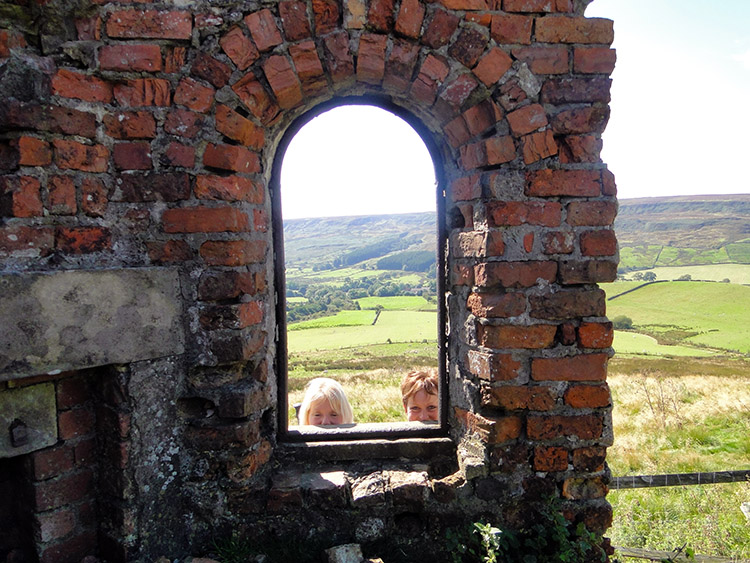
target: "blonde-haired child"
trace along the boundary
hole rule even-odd
[[[310,425],[323,426],[353,423],[353,412],[342,386],[334,380],[329,378],[315,378],[309,382],[299,412],[299,420],[301,425]]]
[[[411,371],[404,376],[401,383],[401,393],[406,416],[408,421],[437,421],[439,413],[438,382],[438,377],[435,369]]]

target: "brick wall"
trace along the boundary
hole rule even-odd
[[[581,0],[286,0],[238,5],[199,1],[151,3],[96,2],[89,6],[54,0],[12,10],[0,33],[0,255],[5,273],[53,272],[70,269],[170,268],[178,272],[184,304],[185,354],[123,365],[95,401],[76,397],[75,383],[58,384],[60,445],[30,455],[36,549],[43,555],[72,540],[96,546],[111,560],[188,553],[233,528],[257,535],[302,533],[413,550],[430,550],[448,523],[489,512],[516,524],[524,507],[551,494],[563,500],[567,515],[603,532],[610,523],[604,456],[612,438],[606,368],[613,334],[597,283],[614,280],[618,248],[612,227],[616,209],[614,178],[599,158],[614,60],[612,21],[584,18]],[[373,95],[408,112],[438,149],[446,195],[448,348],[449,442],[397,446],[399,461],[376,444],[340,446],[317,456],[277,444],[272,186],[273,165],[282,136],[297,118],[334,98]],[[86,461],[100,421],[107,421],[97,470]],[[100,515],[92,516],[90,485],[97,471],[105,479],[95,496]],[[20,16],[26,8],[35,15],[35,24]],[[56,483],[72,483],[59,494]]]

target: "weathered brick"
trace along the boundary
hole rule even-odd
[[[33,137],[25,136],[17,138],[17,152],[18,164],[22,166],[46,166],[52,163],[52,151],[48,142]]]
[[[268,9],[261,9],[246,16],[244,20],[259,51],[264,52],[269,50],[283,42],[281,35],[272,12]]]
[[[106,172],[109,158],[109,151],[104,145],[86,145],[73,141],[57,139],[53,141],[55,153],[55,162],[60,169],[75,169],[88,172]]]
[[[523,418],[516,416],[492,417],[487,417],[461,409],[458,407],[454,407],[454,411],[457,418],[467,430],[478,435],[485,443],[492,444],[502,444],[517,439],[520,435],[523,428]]]
[[[55,245],[58,250],[64,253],[75,254],[84,254],[98,252],[111,249],[111,236],[108,229],[99,227],[60,227],[56,230],[55,239]]]
[[[297,76],[302,85],[303,92],[308,95],[314,95],[327,87],[327,83],[325,77],[325,72],[317,52],[317,47],[313,41],[305,41],[295,45],[290,45],[289,50]]]
[[[522,314],[526,309],[526,298],[524,294],[516,292],[511,292],[500,294],[487,294],[471,293],[466,304],[475,316],[486,318],[497,318],[514,317]]]
[[[206,308],[202,313],[200,319],[201,325],[208,330],[214,330],[222,328],[227,328],[240,329],[256,325],[262,322],[264,316],[262,303],[258,301],[242,302],[237,305],[215,306]],[[226,411],[231,409],[228,401],[222,400],[222,405],[218,408],[223,411],[222,416],[227,416]],[[243,409],[233,409],[242,411],[237,413],[239,418],[246,416]]]
[[[613,224],[617,211],[617,204],[612,201],[579,201],[571,202],[567,207],[567,215],[566,222],[573,226],[609,226]]]
[[[608,359],[608,355],[604,353],[580,354],[575,356],[555,358],[533,358],[531,366],[531,376],[534,381],[604,381],[606,377],[606,370]]]
[[[231,207],[192,207],[186,208],[166,209],[162,215],[163,230],[168,233],[199,233],[222,232],[245,232],[250,230],[249,218],[246,213]]]
[[[213,88],[206,86],[191,78],[183,78],[177,86],[174,96],[174,103],[185,106],[189,109],[199,113],[206,113],[211,107],[215,91]]]
[[[611,398],[609,388],[606,384],[602,385],[573,385],[568,388],[565,393],[564,398],[566,404],[574,408],[599,408],[611,405]]]
[[[544,12],[548,13],[553,12],[572,12],[574,8],[572,0],[504,0],[503,5],[503,10],[507,12]]]
[[[503,254],[504,250],[504,244],[502,238],[502,232],[496,231],[489,232],[485,231],[470,231],[468,232],[458,232],[453,234],[450,241],[450,247],[453,254],[458,258],[469,257],[499,256]]]
[[[490,87],[498,81],[509,70],[512,65],[512,59],[505,51],[498,47],[491,47],[479,60],[476,66],[473,70],[474,73],[485,86]]]
[[[513,49],[512,53],[515,58],[526,63],[531,71],[535,74],[564,74],[569,72],[569,54],[567,46],[538,46],[532,46]]]
[[[603,421],[599,415],[566,416],[530,415],[527,419],[527,434],[531,440],[546,440],[564,437],[577,437],[582,440],[591,440],[601,437],[603,429]]]
[[[240,240],[238,241],[208,241],[202,244],[199,251],[201,256],[207,264],[219,266],[241,266],[253,263],[258,263],[264,260],[266,252],[266,245],[265,241],[259,240]]]
[[[513,139],[509,134],[508,136],[492,137],[484,141],[487,159],[487,165],[492,166],[505,163],[510,162],[516,158],[516,148]]]
[[[552,446],[553,447],[542,446],[538,446],[534,449],[533,466],[535,471],[549,472],[564,471],[568,469],[568,450],[562,447]]]
[[[124,142],[114,144],[112,154],[115,167],[120,170],[148,170],[153,167],[150,143],[146,142]]]
[[[512,14],[514,15],[493,15],[491,25],[491,37],[499,44],[530,44],[533,19],[532,17]]]
[[[258,150],[262,148],[264,144],[264,134],[263,130],[250,120],[225,105],[219,104],[216,108],[216,130],[229,138],[238,142],[245,146]]]
[[[112,199],[116,201],[138,202],[165,201],[169,202],[187,199],[190,195],[190,181],[186,173],[159,173],[157,174],[133,174],[121,175],[117,181],[118,195]]]
[[[344,5],[344,27],[348,29],[363,29],[366,22],[366,4],[365,0],[345,0]]]
[[[522,136],[537,130],[543,127],[547,126],[548,122],[545,110],[540,104],[531,104],[511,112],[506,115],[512,133],[516,136]]]
[[[185,11],[129,10],[119,10],[111,13],[106,24],[107,35],[114,38],[141,38],[164,39],[190,39],[192,32],[192,18],[190,12]]]
[[[521,202],[517,201],[491,201],[486,206],[490,226],[516,226],[525,224],[542,226],[555,227],[561,225],[562,208],[561,204],[554,202],[532,201]]]
[[[37,511],[42,511],[51,510],[81,499],[91,492],[93,484],[92,473],[88,470],[68,475],[58,480],[50,480],[39,482],[34,484],[33,497],[34,506]]]
[[[167,48],[164,59],[164,72],[169,73],[175,73],[180,72],[185,64],[186,60],[187,51],[185,47],[176,46],[171,48]]]
[[[51,176],[48,180],[48,208],[51,214],[60,215],[72,215],[76,213],[77,207],[75,186],[72,177],[68,176]]]
[[[40,563],[56,563],[64,561],[79,561],[89,554],[97,551],[97,534],[95,531],[85,530],[73,534],[61,542],[50,544],[46,546],[39,559]]]
[[[229,299],[233,299],[242,295],[256,295],[262,285],[257,278],[258,274],[250,272],[224,271],[222,272],[205,272],[200,279],[198,289],[198,299],[205,301],[219,301]]]
[[[609,260],[587,260],[585,261],[564,261],[560,263],[560,281],[564,284],[603,283],[611,282],[615,280],[617,276],[617,263]]]
[[[101,79],[88,75],[65,69],[59,69],[52,79],[51,85],[53,93],[62,97],[78,99],[91,102],[102,102],[107,103],[112,100],[113,92],[112,85]]]
[[[558,43],[611,44],[614,38],[613,24],[611,20],[600,18],[570,17],[563,16],[548,16],[537,19],[535,31],[537,41],[545,43]]]
[[[166,166],[190,168],[194,167],[195,163],[195,148],[181,143],[172,142],[167,147],[165,151],[160,158],[160,163]]]
[[[368,24],[375,30],[381,32],[388,32],[392,30],[395,22],[395,0],[371,0],[367,16]]]
[[[52,251],[54,244],[54,233],[52,228],[46,227],[31,227],[20,225],[13,225],[11,226],[0,226],[0,255],[7,256],[13,254],[19,256],[36,257],[48,255]]]
[[[542,103],[559,104],[594,102],[609,103],[610,95],[611,79],[597,76],[588,78],[569,78],[549,79],[543,84],[540,96]]]
[[[68,135],[79,135],[84,137],[93,138],[96,134],[96,118],[94,114],[64,107],[22,103],[10,100],[0,106],[0,125],[7,130],[20,129],[30,129]]]
[[[100,68],[104,70],[108,70],[142,72],[159,72],[162,68],[162,60],[161,49],[158,45],[150,44],[123,44],[119,45],[106,45],[101,48],[98,55]]]
[[[205,53],[199,53],[191,66],[191,75],[204,80],[210,83],[217,88],[221,88],[228,83],[232,72],[230,66]]]
[[[397,39],[393,39],[393,45],[387,59],[385,68],[384,87],[391,88],[403,92],[407,91],[411,84],[410,80],[419,57],[419,46],[405,40]]]
[[[606,294],[602,289],[580,290],[575,289],[530,296],[530,317],[552,320],[563,320],[574,317],[581,317],[604,316],[606,307]]]
[[[290,41],[295,41],[310,38],[312,35],[308,18],[306,3],[298,0],[282,0],[279,4],[279,11],[285,36]]]
[[[502,116],[502,111],[490,100],[484,100],[468,109],[462,115],[469,132],[472,136],[483,134],[495,126]]]
[[[607,47],[576,47],[574,51],[573,66],[574,72],[586,74],[600,73],[609,75],[614,70],[616,61],[616,51]]]
[[[457,148],[469,141],[472,135],[469,131],[465,120],[462,116],[458,116],[445,125],[443,129],[444,132],[448,141],[453,148]]]
[[[75,21],[75,25],[79,42],[80,41],[86,41],[90,40],[97,41],[101,40],[101,16],[97,15],[94,15],[90,17],[77,18]]]
[[[216,28],[221,26],[224,22],[224,18],[218,15],[210,13],[195,13],[195,28],[200,29]]]
[[[79,409],[63,411],[58,414],[58,430],[60,439],[64,440],[68,440],[81,437],[93,433],[96,420],[93,411],[87,408],[79,408]]]
[[[615,232],[612,230],[597,230],[583,233],[580,237],[580,241],[581,251],[584,256],[614,256],[617,252],[617,241]]]
[[[193,256],[193,252],[189,245],[184,241],[178,240],[170,240],[163,242],[147,242],[146,246],[149,258],[154,263],[161,264],[178,263],[192,260]]]
[[[478,173],[471,176],[459,178],[453,181],[450,186],[451,200],[456,201],[471,200],[479,198],[481,195],[482,190],[481,183],[481,177]]]
[[[473,350],[468,352],[468,363],[471,373],[484,380],[492,382],[512,380],[519,376],[524,365],[511,354],[490,353],[475,351]]]
[[[385,57],[387,45],[387,36],[367,33],[361,35],[359,45],[359,53],[357,63],[357,80],[372,84],[379,84],[383,79],[385,71]]]
[[[39,530],[40,538],[42,542],[50,542],[64,537],[74,530],[76,523],[75,513],[70,509],[64,509],[53,512],[48,512],[35,515],[35,524]]]
[[[542,242],[542,246],[544,254],[568,254],[572,253],[575,247],[575,234],[569,231],[563,231],[561,232],[551,232],[543,234]]]
[[[551,124],[553,129],[556,133],[567,134],[601,133],[605,128],[609,118],[609,106],[578,108],[570,110],[565,110],[551,116]]]
[[[527,135],[521,138],[522,151],[525,164],[530,164],[538,161],[558,154],[558,147],[551,129]]]
[[[613,197],[617,195],[617,191],[614,174],[608,169],[604,169],[602,172],[602,191],[603,195],[608,196],[613,196]]]
[[[163,79],[155,79],[147,78],[130,80],[114,86],[114,96],[119,105],[126,107],[155,106],[170,106],[171,89],[169,82]]]
[[[279,107],[272,100],[264,88],[250,71],[246,76],[234,84],[232,88],[249,111],[264,124],[268,124],[274,120],[279,112]]]
[[[557,263],[553,261],[530,261],[526,262],[491,262],[475,266],[475,282],[478,286],[487,287],[498,286],[508,288],[515,288],[534,287],[540,280],[552,283],[555,279],[557,272]]]
[[[559,156],[560,162],[564,164],[573,163],[595,163],[600,162],[600,155],[602,148],[602,140],[594,135],[570,135],[558,138]]]
[[[478,338],[480,345],[488,348],[499,349],[538,349],[549,348],[553,346],[557,329],[556,325],[534,325],[526,326],[504,325],[495,326],[491,325],[479,325],[477,328]]]
[[[341,16],[340,4],[339,0],[312,0],[312,6],[315,30],[316,34],[320,36],[335,30],[339,23]]]
[[[563,482],[562,493],[563,498],[574,500],[595,499],[604,498],[607,494],[609,489],[602,477],[595,477],[590,479],[573,477],[567,479]]]
[[[103,122],[106,134],[116,139],[153,139],[156,135],[156,124],[154,116],[150,112],[142,111],[135,112],[125,112],[107,113],[103,118]]]
[[[482,397],[483,404],[487,406],[509,410],[520,410],[547,411],[554,408],[556,400],[555,394],[553,388],[545,386],[509,385],[505,385],[501,387],[494,387],[483,390]]]
[[[279,106],[283,109],[290,109],[300,104],[303,99],[302,87],[298,78],[287,56],[273,55],[266,59],[262,66],[266,77],[273,91]]]
[[[421,38],[422,43],[434,49],[437,49],[449,43],[452,36],[458,26],[460,19],[454,14],[441,9],[436,9]]]
[[[228,31],[220,40],[221,47],[228,57],[229,57],[239,70],[245,70],[260,57],[257,49],[250,39],[244,33],[241,28],[235,26]],[[289,2],[283,2],[280,4],[286,4]]]
[[[418,75],[412,84],[410,91],[411,95],[420,101],[429,104],[434,102],[438,87],[439,87],[448,75],[450,68],[444,58],[437,55],[431,54],[426,57],[421,67]]]
[[[448,50],[448,54],[468,68],[474,68],[488,43],[488,38],[476,28],[465,28],[460,31],[458,36]]]
[[[6,58],[10,56],[11,49],[26,47],[26,41],[22,34],[18,31],[7,29],[2,29],[0,32],[0,58]]]
[[[489,0],[438,0],[440,4],[449,9],[454,10],[481,11],[493,9],[488,1]]]
[[[401,35],[413,39],[419,38],[426,10],[423,4],[418,0],[403,0],[400,5],[395,25],[395,32]]]
[[[200,175],[196,177],[195,192],[195,196],[200,199],[210,199],[230,201],[247,201],[251,203],[260,204],[264,202],[264,193],[262,185],[249,179],[238,176],[222,176]]]
[[[204,117],[200,114],[184,109],[175,108],[170,111],[164,123],[164,129],[167,133],[187,138],[194,138],[200,130],[204,122]],[[217,116],[220,111],[217,107]]]
[[[73,449],[65,445],[60,445],[33,452],[30,456],[32,470],[34,479],[38,481],[64,474],[73,469],[74,465]]]
[[[577,338],[579,345],[583,348],[608,348],[612,345],[614,334],[613,326],[611,322],[582,322],[577,330]]]
[[[338,33],[334,33],[324,38],[323,40],[325,48],[325,62],[331,77],[334,83],[340,83],[345,82],[351,78],[354,74],[354,66],[353,57],[349,45],[349,34],[343,31]]]
[[[606,448],[593,446],[591,447],[576,448],[572,453],[572,459],[574,468],[578,471],[591,472],[602,471],[606,457]]]
[[[444,121],[451,118],[457,114],[472,95],[479,85],[477,81],[472,74],[465,73],[457,76],[446,83],[434,107],[435,113]]]
[[[599,171],[591,170],[556,170],[546,169],[527,173],[527,183],[525,191],[527,196],[538,197],[568,196],[591,197],[601,195],[601,176]]]
[[[260,159],[258,154],[244,147],[235,145],[218,145],[210,144],[206,146],[203,157],[203,162],[204,166],[225,170],[247,173],[256,173],[261,171]]]

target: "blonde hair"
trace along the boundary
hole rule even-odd
[[[308,383],[304,397],[299,412],[299,423],[302,425],[310,425],[309,420],[311,405],[321,399],[326,399],[332,408],[341,415],[343,424],[353,423],[353,412],[342,386],[335,380],[328,378],[315,378]]]
[[[405,408],[410,397],[421,391],[425,391],[428,395],[438,395],[438,380],[437,371],[433,369],[427,370],[415,370],[408,373],[402,378],[401,387],[402,400]]]

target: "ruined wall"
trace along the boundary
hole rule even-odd
[[[489,514],[511,525],[521,525],[533,505],[552,495],[561,499],[566,516],[602,533],[611,522],[604,451],[611,442],[610,395],[605,380],[612,335],[599,282],[614,280],[617,265],[615,180],[599,159],[614,59],[612,21],[584,18],[582,0],[299,0],[228,2],[29,1],[3,5],[0,35],[0,250],[4,299],[27,304],[0,331],[0,398],[41,384],[55,387],[52,440],[27,451],[11,440],[2,448],[0,490],[14,491],[6,505],[18,527],[0,536],[0,554],[17,548],[35,552],[45,561],[75,561],[88,552],[116,561],[197,553],[231,530],[261,538],[298,538],[324,547],[353,540],[394,559],[435,553],[447,527]],[[442,437],[319,443],[282,443],[278,434],[272,176],[282,138],[298,117],[336,99],[361,96],[405,111],[437,152],[445,199],[446,263],[448,425]],[[77,479],[80,496],[48,498],[41,490],[61,491],[67,479]],[[65,274],[72,269],[89,277],[73,291]],[[68,386],[84,386],[74,402],[65,399]],[[70,419],[84,426],[71,435]],[[136,282],[131,299],[119,298]]]

